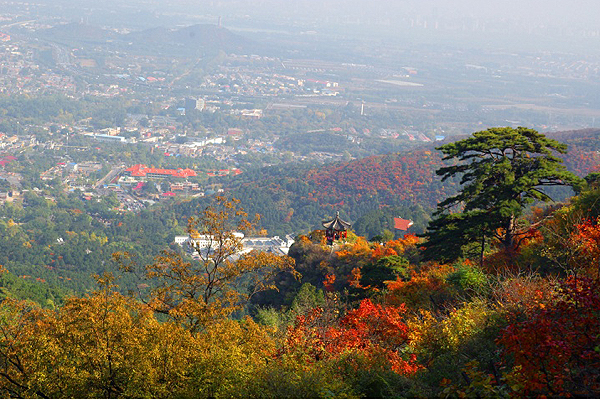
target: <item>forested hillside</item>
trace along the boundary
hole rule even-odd
[[[61,194],[55,197],[41,192],[25,192],[23,205],[7,204],[0,208],[0,236],[0,262],[14,278],[5,278],[4,297],[11,291],[18,298],[29,298],[40,299],[39,292],[49,292],[48,299],[55,301],[71,293],[84,293],[95,287],[92,275],[116,269],[110,256],[116,251],[130,251],[138,255],[142,262],[150,262],[153,254],[157,254],[172,243],[174,235],[184,233],[185,224],[178,228],[178,220],[173,213],[143,210],[140,215],[116,213],[113,209],[116,203],[116,198],[85,200],[75,193]],[[139,281],[130,278],[124,284],[123,289],[133,289]]]
[[[300,236],[287,257],[254,252],[229,260],[239,245],[231,231],[253,227],[239,202],[220,197],[190,222],[189,231],[200,234],[211,233],[216,239],[213,253],[198,251],[199,260],[191,262],[170,251],[146,266],[135,261],[137,251],[146,254],[152,250],[135,248],[116,256],[123,277],[136,274],[145,282],[127,296],[119,293],[120,279],[108,273],[96,275],[98,291],[69,298],[61,305],[20,301],[9,295],[0,305],[0,392],[4,397],[217,398],[459,398],[598,397],[600,389],[597,379],[600,362],[596,339],[600,333],[599,237],[600,197],[597,175],[589,174],[579,193],[564,204],[534,208],[533,214],[518,219],[527,239],[508,249],[497,241],[487,241],[481,261],[464,256],[480,242],[466,243],[452,263],[423,259],[423,249],[429,242],[412,234],[396,240],[370,241],[351,232],[346,239],[328,247],[322,230]],[[140,233],[145,226],[133,225]]]
[[[320,227],[321,220],[332,217],[338,209],[343,217],[353,222],[356,233],[369,239],[393,230],[393,218],[397,216],[415,221],[410,232],[423,233],[437,202],[456,193],[460,187],[458,178],[442,182],[435,174],[436,169],[449,164],[442,162],[440,153],[431,147],[411,152],[368,157],[364,159],[312,168],[291,164],[250,171],[224,183],[232,188],[227,195],[239,198],[250,213],[261,215],[260,225],[272,235],[308,232]],[[45,292],[49,286],[55,293],[48,298],[55,299],[70,291],[81,293],[92,288],[91,274],[116,268],[110,261],[112,252],[126,250],[138,254],[147,262],[162,249],[169,248],[176,234],[184,234],[187,218],[194,215],[211,201],[211,197],[161,205],[153,210],[122,214],[114,212],[115,199],[86,200],[74,193],[66,195],[58,189],[51,191],[27,192],[23,204],[6,204],[1,210],[2,253],[0,262],[19,280],[28,283],[16,292],[23,293],[23,287],[39,286],[38,292]],[[554,134],[571,145],[564,159],[567,169],[581,176],[597,169],[600,159],[595,149],[600,133],[597,129]],[[552,196],[559,200],[571,193],[560,188]],[[135,278],[123,285],[129,289],[137,284]],[[28,162],[18,159],[16,164]],[[141,249],[152,249],[151,253]]]
[[[231,195],[242,200],[250,212],[261,214],[263,227],[271,233],[280,235],[292,232],[306,232],[320,226],[320,221],[334,215],[338,209],[350,221],[360,221],[357,233],[369,237],[383,233],[370,226],[392,230],[392,217],[400,217],[414,220],[413,232],[420,233],[424,231],[430,216],[438,202],[457,193],[460,187],[460,178],[455,178],[442,182],[434,172],[446,164],[432,144],[419,150],[369,157],[362,159],[325,165],[317,168],[310,168],[294,165],[270,167],[242,175],[226,185],[232,186]],[[556,133],[548,135],[568,145],[568,153],[562,158],[568,170],[582,177],[600,165],[600,130],[588,130]],[[551,190],[552,196],[561,201],[573,193],[565,189]],[[381,213],[386,215],[383,225],[375,221]],[[190,208],[185,206],[180,212]]]

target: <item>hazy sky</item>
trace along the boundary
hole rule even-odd
[[[224,0],[220,1],[206,0],[185,1],[171,0],[171,4],[179,2],[189,5],[195,4],[198,8],[223,7],[228,3],[237,10],[252,13],[266,12],[275,10],[288,15],[297,13],[303,17],[312,15],[316,17],[346,15],[358,18],[363,17],[373,18],[378,17],[386,17],[395,18],[411,15],[433,16],[454,18],[469,17],[490,19],[507,18],[523,20],[528,19],[537,23],[582,23],[599,27],[600,1],[596,0],[436,0],[239,0]],[[166,1],[162,4],[170,4]]]
[[[600,28],[600,0],[130,0],[126,2],[119,0],[37,0],[40,2],[61,3],[70,8],[84,7],[111,8],[126,7],[130,9],[137,7],[141,10],[167,12],[185,12],[209,14],[246,14],[253,17],[268,16],[275,19],[279,17],[289,19],[295,16],[302,20],[338,19],[343,17],[375,20],[385,18],[393,19],[410,17],[445,18],[479,18],[491,21],[503,19],[510,19],[522,21],[530,20],[533,24],[576,25],[588,28]]]
[[[64,17],[100,25],[114,25],[119,28],[144,29],[157,26],[178,27],[199,23],[217,23],[220,16],[224,27],[250,35],[250,32],[277,32],[295,34],[313,31],[324,37],[335,37],[395,40],[399,38],[431,44],[455,44],[478,47],[488,45],[513,51],[522,48],[529,50],[558,51],[600,54],[600,0],[216,0],[86,0],[36,0],[53,6],[49,7]]]

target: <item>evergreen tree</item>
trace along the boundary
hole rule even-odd
[[[457,194],[439,203],[434,219],[430,222],[424,254],[426,259],[442,259],[449,261],[461,256],[460,248],[472,242],[481,243],[481,255],[488,238],[495,238],[502,249],[511,251],[517,249],[522,239],[527,237],[527,232],[519,229],[518,219],[526,205],[536,201],[550,201],[550,197],[543,191],[543,187],[559,185],[569,185],[576,188],[582,185],[582,179],[567,171],[557,153],[566,154],[567,146],[549,138],[532,129],[521,127],[516,129],[507,128],[493,128],[475,133],[469,138],[437,148],[444,153],[444,160],[457,160],[462,163],[442,168],[436,172],[444,181],[457,175],[461,176],[462,190]]]

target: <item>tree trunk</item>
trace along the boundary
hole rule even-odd
[[[503,247],[504,245],[505,250],[513,250],[514,248],[514,235],[515,223],[515,219],[514,215],[511,215],[509,219],[507,220],[505,228],[505,234],[503,242]]]

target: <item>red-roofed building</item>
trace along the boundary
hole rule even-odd
[[[404,219],[395,217],[394,220],[394,228],[398,230],[405,231],[406,231],[413,225],[413,221],[411,220]]]
[[[137,164],[125,170],[125,175],[136,177],[162,178],[171,177],[185,178],[198,176],[194,170],[188,168],[184,169],[168,169],[150,168],[145,165],[141,164]]]
[[[232,135],[239,136],[244,134],[243,130],[238,128],[229,128],[228,131],[228,135]]]

